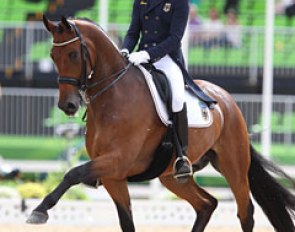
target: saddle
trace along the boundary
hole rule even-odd
[[[172,117],[172,92],[170,84],[164,72],[160,70],[155,68],[155,66],[149,63],[145,64],[143,64],[143,67],[152,75],[153,81],[159,94],[167,109],[170,120]]]

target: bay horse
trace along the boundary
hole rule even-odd
[[[144,172],[152,162],[156,150],[165,135],[167,128],[159,119],[150,93],[142,73],[137,67],[129,64],[109,37],[97,24],[85,19],[67,19],[62,17],[60,22],[49,21],[44,15],[43,20],[46,29],[53,35],[53,46],[50,54],[58,70],[59,96],[58,107],[71,117],[79,110],[83,97],[87,104],[86,147],[91,160],[68,171],[61,182],[33,211],[27,221],[29,223],[45,223],[49,217],[47,211],[53,207],[61,197],[71,186],[81,183],[92,186],[103,185],[113,200],[116,206],[122,231],[127,232],[135,231],[134,223],[132,217],[131,202],[127,186],[128,178]],[[189,140],[188,157],[193,162],[194,171],[201,169],[209,163],[225,177],[234,195],[237,205],[237,214],[244,232],[253,232],[254,222],[253,215],[254,209],[250,195],[250,191],[262,209],[277,232],[288,232],[295,231],[293,217],[295,209],[295,198],[289,190],[281,185],[271,174],[275,173],[288,178],[293,185],[294,182],[286,173],[257,153],[249,141],[246,123],[239,109],[232,96],[223,89],[209,82],[199,80],[195,82],[210,96],[218,102],[215,109],[211,111],[213,119],[213,124],[207,128],[189,128]],[[176,157],[174,153],[167,167],[158,177],[163,185],[179,197],[189,202],[197,214],[193,227],[191,231],[196,232],[204,231],[218,203],[216,199],[203,189],[197,185],[192,177],[185,183],[179,183],[173,176],[173,163]]]

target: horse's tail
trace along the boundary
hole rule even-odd
[[[250,189],[254,198],[261,207],[271,223],[277,232],[295,231],[293,220],[295,215],[295,196],[285,188],[272,176],[267,172],[269,171],[275,174],[283,177],[288,179],[291,184],[295,186],[294,180],[290,177],[281,169],[269,161],[265,159],[260,155],[256,152],[252,146],[250,146],[251,159],[251,163],[248,176],[249,176]]]

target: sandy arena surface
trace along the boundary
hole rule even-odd
[[[29,225],[23,224],[25,225],[0,225],[0,231],[3,232],[121,232],[120,228],[115,226],[114,227],[94,226],[96,227],[78,226],[66,226],[44,225]],[[139,232],[189,232],[191,228],[189,227],[181,227],[147,226],[138,226],[136,231]],[[204,231],[207,232],[241,232],[241,229],[237,227],[210,227]],[[254,232],[273,232],[272,228],[266,227],[268,228],[260,228],[254,229]]]

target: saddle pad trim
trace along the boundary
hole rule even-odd
[[[185,92],[185,100],[187,105],[188,117],[188,123],[190,128],[207,128],[213,123],[213,119],[212,114],[209,108],[201,101],[194,95],[187,90]],[[144,76],[152,97],[158,115],[163,124],[167,126],[171,124],[171,120],[169,120],[168,114],[165,105],[161,99],[159,94],[154,83],[151,75],[143,66],[139,65],[138,67],[142,72]],[[206,115],[206,118],[201,115]]]

